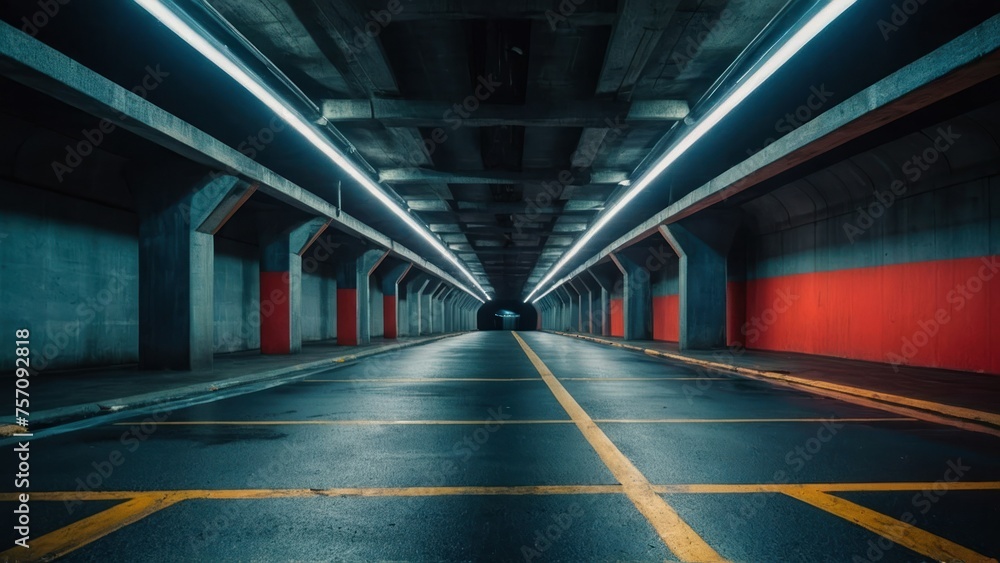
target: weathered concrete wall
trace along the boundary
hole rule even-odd
[[[221,353],[260,349],[260,292],[259,251],[257,246],[215,237],[214,289],[214,353]]]
[[[371,322],[370,329],[372,338],[382,338],[384,334],[384,294],[382,290],[380,281],[373,274],[369,279],[369,286],[370,290],[369,294]]]
[[[337,335],[337,302],[336,295],[337,291],[336,274],[331,264],[320,263],[315,271],[307,271],[304,266],[302,277],[301,329],[303,342],[328,340],[335,339]]]
[[[0,300],[4,305],[4,313],[0,318],[0,334],[13,336],[15,330],[25,328],[31,330],[32,368],[46,370],[133,363],[138,361],[138,266],[137,219],[134,213],[46,191],[0,181]],[[14,358],[10,353],[0,356],[0,368],[7,371],[13,368]]]

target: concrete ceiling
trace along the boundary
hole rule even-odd
[[[719,80],[748,47],[764,46],[818,0],[322,0],[175,0],[291,101],[299,104],[297,96],[254,57],[256,49],[317,106],[315,118],[324,117],[422,221],[429,225],[502,300],[522,298],[621,190],[619,183],[643,170],[685,126],[679,121],[692,110],[694,119]],[[647,191],[577,256],[583,261],[635,225],[786,132],[778,123],[819,89],[831,92],[817,115],[999,11],[997,2],[927,3],[887,38],[878,22],[892,14],[891,3],[859,3],[839,23],[772,80],[770,86],[673,166],[677,170]],[[266,127],[273,117],[253,98],[154,21],[133,2],[98,0],[66,4],[36,37],[123,86],[132,87],[151,64],[171,73],[148,99],[231,146],[240,147]],[[295,135],[283,134],[252,158],[329,201],[337,201],[341,172]],[[345,182],[341,200],[346,211],[446,268],[450,266],[366,193]],[[0,18],[20,27],[21,17],[38,9],[32,0],[12,0],[0,6]]]

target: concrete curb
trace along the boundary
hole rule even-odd
[[[329,369],[345,363],[372,356],[434,342],[467,333],[460,332],[429,337],[418,341],[404,342],[362,350],[353,354],[322,359],[264,371],[243,376],[216,380],[164,390],[41,411],[32,414],[30,426],[31,431],[39,430],[106,415],[210,395],[219,392],[271,381],[288,382],[304,377],[320,369]],[[20,428],[15,426],[0,426],[5,429]],[[0,433],[0,437],[7,437],[7,433]]]
[[[651,349],[581,334],[547,330],[553,334],[570,337],[674,360],[708,369],[727,372],[758,380],[793,388],[858,404],[964,429],[1000,436],[1000,414],[917,399],[817,380],[802,378],[778,372],[698,359],[680,354]]]

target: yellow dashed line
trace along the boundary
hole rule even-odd
[[[624,493],[650,523],[661,539],[672,552],[684,561],[720,561],[725,560],[701,538],[654,489],[646,478],[604,433],[561,384],[538,356],[516,332],[511,332],[552,392],[605,464],[622,486]]]

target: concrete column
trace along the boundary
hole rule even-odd
[[[421,335],[421,323],[423,315],[421,314],[422,294],[432,281],[422,273],[414,276],[406,282],[407,302],[407,314],[408,336],[415,337]]]
[[[443,299],[453,290],[449,286],[442,284],[438,291],[433,294],[432,299],[432,314],[430,324],[432,334],[439,334],[444,332],[443,322],[444,312]]]
[[[741,217],[736,213],[724,213],[707,211],[679,222],[661,226],[659,230],[680,257],[679,274],[680,350],[694,350],[726,347],[726,316],[727,256]]]
[[[611,295],[614,287],[615,281],[611,276],[604,275],[592,269],[588,271],[598,289],[595,301],[599,301],[598,307],[594,315],[595,328],[594,333],[604,336],[610,336],[611,332]]]
[[[141,171],[134,190],[139,214],[139,360],[141,369],[206,369],[212,367],[214,350],[214,235],[257,189],[234,177],[209,175],[202,169],[180,164],[177,168]]]
[[[611,254],[612,259],[622,273],[624,280],[624,301],[623,305],[624,327],[624,340],[647,340],[652,339],[652,294],[650,280],[650,274],[645,268],[639,257],[627,249]]]
[[[329,221],[325,219],[279,221],[269,214],[265,217],[259,217],[260,279],[260,341],[262,354],[275,355],[297,353],[301,351],[301,277],[302,273],[301,256],[329,225]]]
[[[583,327],[587,324],[586,318],[585,305],[589,300],[589,294],[584,286],[582,289],[579,283],[576,279],[567,281],[566,286],[570,289],[573,300],[572,306],[574,310],[571,316],[571,320],[574,325],[574,331],[581,333],[588,331]]]
[[[581,295],[581,311],[582,321],[581,332],[585,332],[591,334],[595,334],[594,326],[595,328],[594,317],[595,313],[594,302],[594,294],[595,290],[600,291],[593,279],[589,274],[585,273],[573,281]]]
[[[371,339],[370,276],[387,254],[383,249],[358,249],[356,250],[346,250],[335,258],[337,265],[337,339],[338,345],[356,346],[369,344]]]
[[[400,284],[413,266],[407,262],[395,261],[391,264],[386,261],[383,265],[381,288],[383,295],[383,316],[384,338],[389,339],[397,339],[400,335]]]
[[[572,296],[569,289],[563,285],[552,292],[560,300],[559,315],[559,331],[568,331],[572,330]]]
[[[424,289],[420,296],[420,313],[419,328],[421,336],[433,334],[434,301],[433,297],[444,285],[440,280],[432,280]]]

